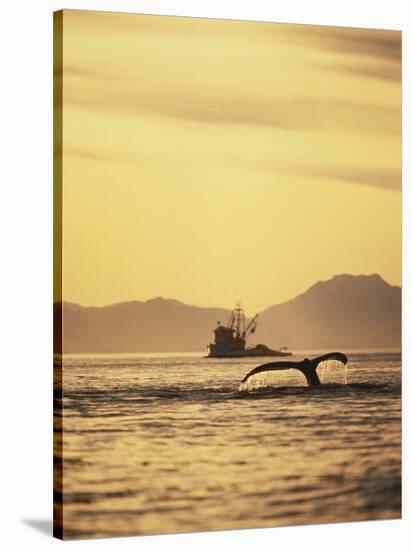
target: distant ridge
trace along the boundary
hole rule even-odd
[[[326,281],[319,281],[305,292],[286,302],[269,307],[260,313],[255,341],[274,347],[286,345],[291,349],[314,348],[362,348],[401,347],[401,288],[390,285],[378,275],[362,275],[356,276],[343,274]],[[221,308],[207,308],[188,305],[176,300],[157,297],[146,301],[130,301],[102,307],[86,307],[66,302],[53,304],[56,310],[62,309],[64,322],[64,339],[63,352],[68,353],[88,353],[206,351],[206,345],[213,339],[213,331],[218,321],[225,323],[231,311]]]
[[[274,336],[273,327],[276,327],[276,340],[283,342],[291,348],[332,348],[336,347],[359,348],[401,347],[401,287],[391,286],[378,275],[338,275],[327,281],[320,281],[306,291],[290,301],[270,307],[261,313],[259,337],[273,345]]]

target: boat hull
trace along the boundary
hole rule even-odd
[[[293,355],[291,352],[282,351],[278,350],[259,350],[261,349],[256,350],[252,348],[251,349],[241,350],[234,352],[223,352],[219,351],[209,352],[206,358],[231,358],[254,357],[285,357]]]

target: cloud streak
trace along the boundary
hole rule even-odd
[[[274,176],[278,175],[297,176],[305,179],[312,178],[324,180],[370,186],[393,191],[401,191],[402,183],[402,175],[400,170],[383,169],[379,169],[371,167],[345,166],[330,163],[304,164],[289,165],[285,163],[275,163],[268,161],[256,161],[254,162],[241,160],[240,163],[253,170],[261,170]]]
[[[217,84],[215,89],[204,92],[183,89],[179,92],[171,90],[152,89],[148,94],[131,83],[121,82],[106,78],[103,74],[85,74],[81,77],[87,79],[82,91],[74,88],[68,90],[65,96],[66,105],[74,105],[88,109],[122,112],[131,115],[151,115],[157,117],[166,117],[183,121],[205,123],[216,125],[248,125],[296,130],[339,131],[352,131],[360,133],[382,132],[398,135],[400,131],[401,117],[400,111],[397,107],[381,106],[336,98],[317,98],[303,95],[299,96],[249,97],[240,92],[236,95],[229,95],[226,90],[220,90]]]
[[[223,157],[231,155],[229,139],[241,143],[242,152],[234,157],[244,155],[248,146],[259,147],[261,142],[266,152],[275,151],[276,165],[273,170],[283,170],[282,165],[290,164],[294,175],[332,179],[388,189],[400,189],[398,170],[401,128],[401,32],[297,25],[282,25],[227,21],[86,12],[69,12],[68,23],[72,38],[64,62],[65,87],[64,94],[65,107],[95,121],[102,115],[102,126],[109,128],[109,118],[128,134],[123,160],[130,160],[131,151],[139,147],[138,127],[150,125],[161,133],[164,129],[183,140],[174,154],[174,143],[169,143],[168,157],[178,156],[184,145],[183,133],[187,132],[188,149],[202,131],[214,133]],[[89,135],[95,134],[93,142],[81,140],[82,146],[68,154],[91,160],[109,160],[112,153],[116,159],[122,152],[114,145],[101,158],[96,139],[106,148],[111,139],[100,139],[91,125]],[[144,152],[151,158],[165,157],[165,151],[152,140]],[[279,135],[289,146],[283,161],[276,152]],[[76,48],[82,36],[87,46],[87,51]],[[332,144],[343,153],[338,162]],[[364,155],[365,168],[357,169],[362,162],[358,146]],[[104,38],[108,32],[112,37],[109,47]],[[374,162],[387,168],[369,169]],[[314,156],[307,167],[308,155]],[[262,140],[274,143],[267,146]]]
[[[397,31],[354,28],[301,25],[303,26],[291,25],[290,28],[284,30],[291,34],[293,40],[299,43],[304,43],[315,48],[322,49],[345,55],[351,55],[359,57],[364,56],[382,59],[383,60],[397,62],[401,59],[402,43],[402,33]]]
[[[93,161],[110,161],[114,160],[114,158],[105,154],[98,152],[79,147],[69,146],[66,145],[63,150],[63,156],[68,157],[70,156],[79,158],[84,160]]]
[[[336,180],[350,183],[366,185],[394,191],[400,191],[401,187],[402,177],[400,172],[395,170],[391,170],[355,167],[351,166],[347,167],[326,165],[315,168],[313,167],[298,168],[293,170],[294,173],[305,177],[310,176],[328,180]]]

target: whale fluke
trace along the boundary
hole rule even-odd
[[[342,352],[331,352],[311,359],[306,358],[302,361],[298,362],[290,361],[282,361],[266,363],[255,368],[244,377],[241,383],[241,387],[248,379],[257,374],[272,371],[280,371],[288,369],[295,369],[299,371],[304,375],[309,386],[319,385],[321,383],[318,375],[316,371],[319,366],[329,361],[336,361],[346,366],[348,359]]]

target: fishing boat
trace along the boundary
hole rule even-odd
[[[274,357],[283,357],[292,355],[284,346],[278,350],[273,350],[263,344],[259,344],[253,347],[246,347],[246,341],[248,336],[256,332],[258,313],[247,323],[241,303],[238,303],[233,311],[231,312],[227,326],[221,325],[219,321],[217,328],[214,330],[215,338],[214,342],[208,345],[208,357],[214,358],[263,357],[269,356]]]

